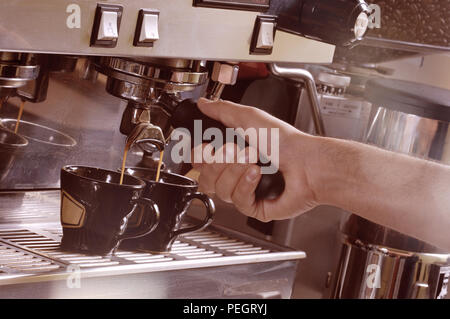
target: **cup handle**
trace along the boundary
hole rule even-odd
[[[184,199],[185,205],[184,203],[185,210],[190,202],[194,199],[198,199],[202,201],[205,206],[206,210],[206,215],[203,221],[198,224],[194,226],[183,228],[177,230],[172,233],[172,239],[182,234],[188,233],[200,230],[205,228],[212,223],[215,212],[215,206],[213,201],[210,197],[205,194],[198,192],[192,193],[187,195]]]
[[[145,198],[132,199],[132,203],[142,206],[147,207],[151,210],[144,210],[144,217],[143,221],[137,231],[128,231],[128,229],[117,239],[121,240],[130,239],[144,236],[150,233],[158,226],[160,219],[160,214],[158,206],[152,200]]]

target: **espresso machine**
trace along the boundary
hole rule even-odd
[[[174,127],[189,119],[178,112],[180,105],[195,107],[195,100],[202,96],[218,100],[225,88],[237,82],[240,62],[289,63],[331,63],[336,46],[354,46],[362,39],[367,29],[370,11],[364,0],[171,0],[98,1],[84,0],[45,1],[17,0],[1,4],[0,17],[0,152],[2,157],[0,191],[0,296],[50,298],[71,297],[234,298],[290,298],[298,262],[307,255],[301,250],[295,250],[215,224],[207,229],[178,239],[169,253],[157,254],[119,250],[114,256],[93,256],[60,251],[61,230],[59,220],[59,172],[62,166],[72,164],[96,166],[115,170],[119,169],[125,145],[132,147],[127,165],[153,167],[160,152],[170,148],[170,134]],[[164,170],[185,174],[189,168],[172,165],[166,151],[163,160]],[[269,177],[269,192],[262,193],[261,197],[278,196],[283,189],[270,193],[271,186],[283,184],[282,175],[275,179]],[[320,114],[315,106],[316,124],[320,128]],[[133,281],[133,289],[122,289]]]

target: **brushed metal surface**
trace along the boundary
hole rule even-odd
[[[231,299],[250,298],[290,298],[292,291],[292,282],[295,275],[295,261],[273,261],[264,263],[233,265],[222,267],[210,267],[199,269],[164,270],[157,272],[145,272],[103,277],[81,277],[79,288],[68,288],[67,283],[67,277],[56,280],[29,281],[21,284],[3,285],[0,290],[0,298],[134,298],[156,298],[160,299],[167,298],[189,299],[196,298],[208,299],[223,298]]]
[[[97,1],[87,0],[62,0],[58,1],[48,0],[39,1],[23,0],[15,1],[3,1],[0,6],[0,51],[39,52],[86,55],[136,56],[149,57],[180,58],[210,60],[293,62],[331,63],[334,52],[334,46],[283,32],[278,30],[272,55],[249,55],[249,47],[257,12],[193,7],[192,0],[147,0],[108,1],[108,4],[123,5],[123,15],[121,20],[118,43],[115,48],[90,47],[89,44]],[[150,48],[133,46],[133,42],[138,13],[141,8],[160,10],[159,21],[159,31],[160,39]],[[69,28],[73,12],[74,5],[79,7],[80,28]]]
[[[333,298],[344,299],[352,298],[365,299],[444,299],[447,295],[447,287],[450,274],[450,254],[417,253],[378,245],[371,243],[367,244],[358,239],[354,240],[343,235],[342,242],[342,250],[334,285]]]

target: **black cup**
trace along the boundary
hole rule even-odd
[[[160,216],[158,207],[152,200],[140,197],[146,185],[142,180],[128,175],[124,176],[123,183],[119,185],[120,173],[98,168],[79,166],[64,166],[61,171],[61,223],[63,227],[63,236],[61,244],[61,249],[103,255],[113,252],[123,239],[143,236],[153,231],[158,224]],[[127,226],[129,218],[137,207],[145,207],[144,213],[139,227],[135,227],[131,230]]]
[[[28,145],[28,141],[23,137],[1,126],[0,123],[0,182],[7,176],[13,164],[16,157],[17,150],[24,147]]]
[[[136,167],[137,168],[126,168],[125,173],[142,179],[147,183],[142,196],[153,200],[158,206],[160,210],[161,216],[160,222],[155,231],[142,237],[130,240],[124,240],[120,247],[129,250],[141,250],[153,252],[165,252],[169,251],[173,243],[179,235],[196,231],[203,229],[212,223],[215,210],[214,203],[210,197],[202,193],[197,192],[198,185],[195,181],[183,176],[171,173],[161,172],[159,182],[155,182],[156,170]],[[206,208],[206,215],[203,221],[193,226],[181,228],[182,219],[190,205],[190,202],[194,199],[198,199],[202,201]],[[130,228],[140,227],[140,221],[142,212],[136,211],[130,219]]]

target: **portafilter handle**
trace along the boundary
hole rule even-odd
[[[202,135],[203,137],[203,132],[209,128],[216,128],[222,131],[223,136],[226,136],[226,127],[221,123],[204,115],[198,108],[196,102],[192,100],[184,100],[172,111],[171,122],[173,128],[184,128],[188,130],[193,137],[194,135],[194,120],[202,120]],[[283,192],[285,188],[285,181],[282,173],[278,170],[275,174],[263,174],[259,183],[255,191],[255,198],[257,201],[267,199],[272,200],[278,198]],[[257,164],[260,166],[264,166],[269,165],[261,163],[266,161],[259,160]],[[249,146],[247,142],[243,140],[245,147]],[[208,143],[208,140],[202,140],[201,143]],[[259,159],[263,156],[260,154]]]

